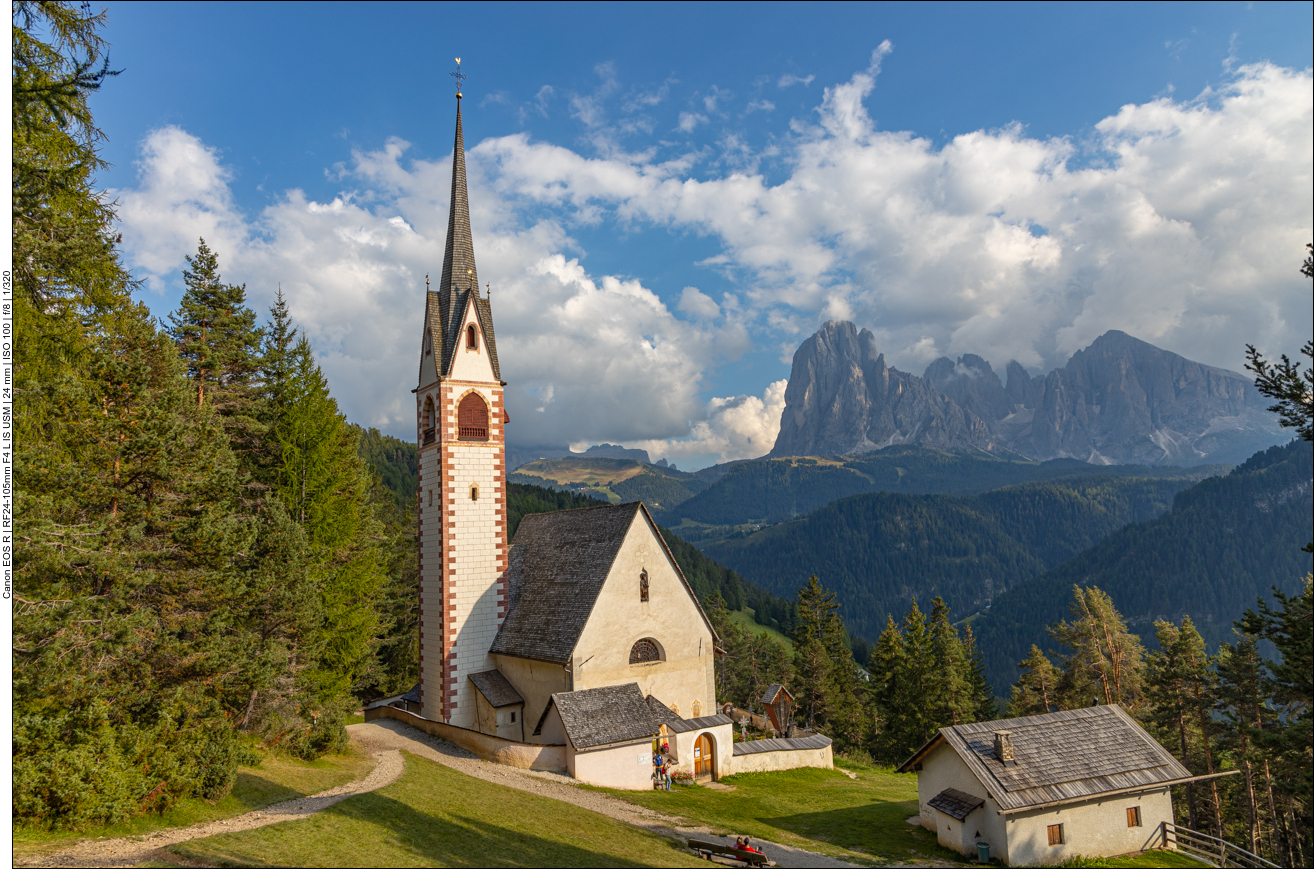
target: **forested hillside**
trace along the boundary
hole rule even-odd
[[[223,281],[219,253],[200,241],[181,276],[186,292],[164,325],[132,297],[137,285],[120,260],[112,200],[96,187],[101,135],[88,106],[88,97],[112,80],[100,31],[105,15],[74,4],[18,2],[13,5],[13,73],[14,413],[13,816],[20,822],[66,827],[115,822],[195,796],[216,800],[230,791],[238,764],[257,740],[307,758],[344,744],[343,722],[360,695],[414,676],[391,669],[413,657],[389,642],[408,633],[393,617],[416,599],[396,503],[359,458],[359,436],[338,410],[309,342],[298,335],[280,298],[264,324],[247,303],[246,288]]]
[[[908,494],[974,494],[1021,483],[1099,476],[1200,479],[1212,473],[1222,473],[1226,468],[1151,468],[1135,465],[1098,466],[1066,458],[1042,462],[1005,460],[979,451],[947,451],[914,446],[897,446],[846,458],[784,458],[735,463],[720,478],[698,494],[663,514],[663,521],[675,525],[686,519],[709,525],[772,524],[807,514],[836,500],[856,494],[881,491]]]
[[[1175,493],[1189,485],[1189,480],[1110,477],[1012,486],[982,495],[962,496],[877,493],[844,498],[806,517],[703,548],[708,555],[774,594],[788,594],[813,573],[837,594],[849,630],[870,640],[885,626],[887,614],[905,612],[914,598],[925,601],[938,595],[956,612],[967,614],[986,605],[1007,588],[1040,574],[1128,523],[1151,518],[1167,510]]]
[[[1298,441],[1257,454],[1226,476],[1210,478],[1176,495],[1171,511],[1159,518],[1125,527],[1044,575],[1020,583],[997,598],[988,614],[973,619],[990,679],[1001,694],[1017,678],[1017,666],[1033,643],[1049,649],[1045,626],[1063,618],[1074,585],[1098,587],[1110,596],[1134,633],[1152,646],[1156,619],[1179,620],[1188,614],[1206,641],[1212,644],[1231,639],[1232,622],[1260,598],[1268,599],[1273,585],[1291,595],[1299,591],[1301,578],[1311,569],[1311,556],[1300,549],[1310,538],[1314,499],[1311,492],[1314,464],[1310,442]]]

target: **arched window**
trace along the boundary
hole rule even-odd
[[[435,440],[436,417],[434,403],[431,396],[426,398],[422,418],[422,444],[432,444]]]
[[[489,436],[489,414],[487,405],[478,393],[470,392],[461,401],[458,408],[458,438],[468,440],[487,440]]]
[[[478,350],[478,332],[476,327],[473,323],[468,325],[466,337],[467,342],[466,345],[467,349]]]
[[[639,588],[640,586],[640,600],[646,603],[649,599],[649,579],[647,571],[643,570],[640,575]]]
[[[665,659],[660,646],[654,639],[644,638],[636,642],[632,648],[629,660],[629,664],[640,664],[660,661]]]

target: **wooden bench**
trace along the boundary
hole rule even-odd
[[[753,866],[776,866],[774,862],[768,859],[765,854],[739,850],[731,846],[690,839],[688,843],[689,848],[701,857],[709,860],[714,856],[731,859]]]

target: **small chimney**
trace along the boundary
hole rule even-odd
[[[994,731],[995,743],[995,751],[997,759],[1006,767],[1016,766],[1016,761],[1010,731]]]

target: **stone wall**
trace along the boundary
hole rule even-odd
[[[429,735],[443,739],[468,751],[485,760],[524,769],[548,770],[561,772],[568,769],[565,745],[540,745],[517,742],[430,720],[393,707],[384,706],[365,710],[366,721],[389,718],[411,726]]]
[[[832,747],[828,746],[821,749],[803,749],[771,751],[732,756],[730,771],[726,774],[734,774],[781,771],[790,769],[810,767],[831,769],[834,765]]]

